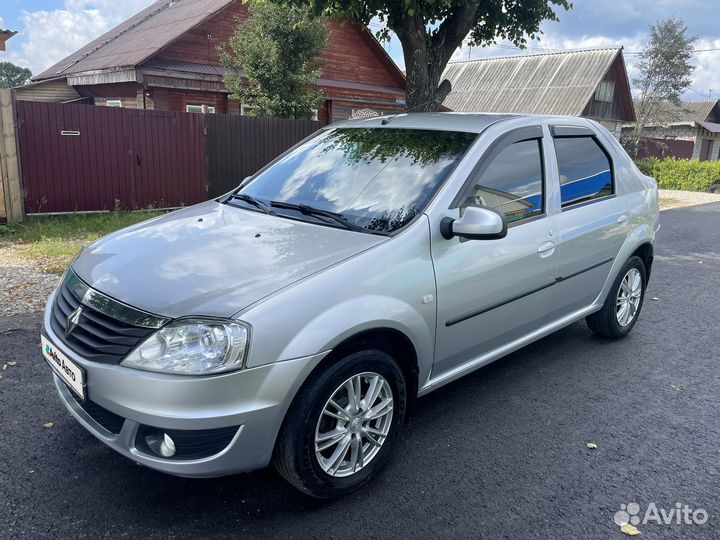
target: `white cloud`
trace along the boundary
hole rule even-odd
[[[14,40],[21,42],[12,51],[8,51],[5,59],[31,69],[33,73],[37,74],[88,43],[122,21],[150,4],[153,0],[65,0],[64,9],[31,11],[23,10],[20,16],[23,26]]]

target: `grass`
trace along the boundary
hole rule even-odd
[[[0,225],[0,243],[11,242],[21,247],[21,254],[37,263],[48,273],[61,274],[82,247],[107,234],[156,216],[162,213],[158,211],[143,211],[141,212],[114,212],[98,214],[76,214],[64,216],[31,216],[23,223],[12,225]]]

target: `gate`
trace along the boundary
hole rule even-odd
[[[157,207],[175,207],[197,203],[207,198],[206,147],[204,137],[204,115],[148,110],[134,110],[83,105],[18,101],[17,108],[19,142],[25,192],[25,208],[28,213],[70,212]]]

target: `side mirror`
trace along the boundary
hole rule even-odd
[[[480,239],[487,240],[504,238],[507,234],[507,222],[505,216],[496,210],[485,207],[476,207],[472,206],[466,208],[462,217],[458,219],[446,217],[441,221],[440,228],[441,235],[446,239],[450,239],[456,236],[467,239]]]

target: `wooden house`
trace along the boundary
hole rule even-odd
[[[225,71],[218,58],[218,47],[225,44],[237,27],[237,22],[248,18],[247,4],[240,0],[160,0],[36,76],[29,85],[16,90],[17,100],[64,101],[84,101],[103,106],[193,112],[241,114],[250,112],[243,104],[231,99],[223,81]],[[368,109],[380,114],[404,110],[405,79],[403,74],[368,29],[334,20],[329,23],[328,45],[320,59],[324,71],[316,83],[326,97],[325,106],[317,112],[318,119],[325,123],[346,119],[356,113],[367,113]]]

